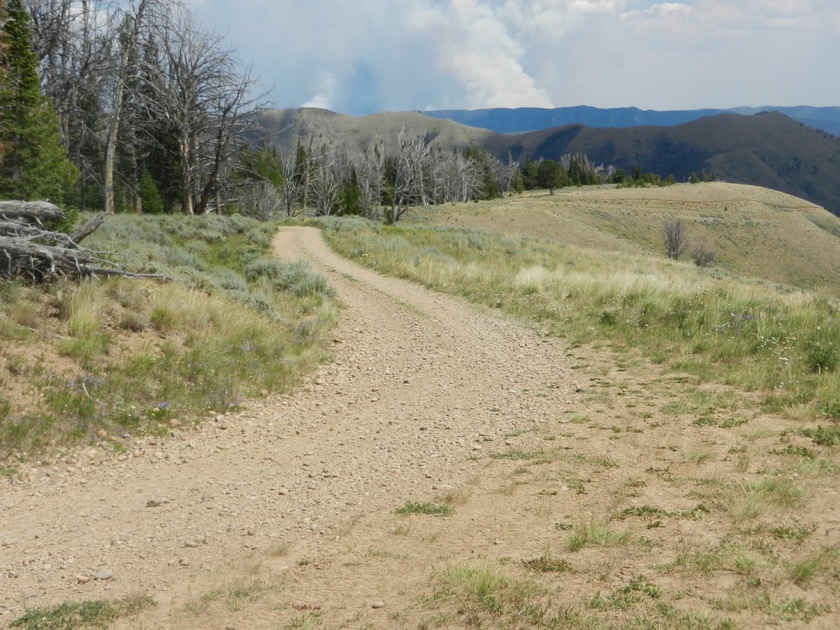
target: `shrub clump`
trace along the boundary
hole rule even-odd
[[[253,281],[263,277],[270,280],[274,288],[287,291],[299,297],[310,296],[319,296],[327,298],[334,296],[334,289],[329,286],[325,278],[312,270],[308,262],[304,261],[298,261],[291,263],[283,263],[274,259],[260,258],[248,264],[245,269],[246,276]]]

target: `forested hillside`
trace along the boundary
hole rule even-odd
[[[487,129],[500,133],[520,133],[573,124],[581,124],[591,127],[603,127],[622,128],[641,126],[672,126],[686,123],[702,118],[726,113],[748,115],[772,111],[777,111],[813,128],[840,136],[840,107],[741,107],[726,109],[671,110],[667,111],[644,110],[634,107],[612,108],[605,109],[587,106],[552,108],[496,108],[473,110],[440,110],[423,112],[429,117],[450,120],[466,125]]]
[[[290,153],[296,145],[317,146],[323,142],[349,152],[361,152],[377,144],[387,151],[402,130],[425,133],[434,148],[442,152],[482,148],[504,163],[511,160],[524,167],[528,160],[567,162],[572,155],[581,154],[598,169],[601,181],[614,181],[610,175],[620,170],[629,175],[654,174],[654,178],[641,178],[649,184],[667,180],[671,175],[676,182],[691,181],[692,175],[732,182],[762,186],[804,198],[836,213],[840,213],[840,195],[835,184],[840,178],[840,138],[807,126],[777,112],[752,115],[724,114],[669,127],[593,128],[578,124],[525,133],[501,134],[415,113],[379,114],[357,118],[314,109],[268,111],[260,114],[260,123],[271,133],[271,141],[282,154]]]

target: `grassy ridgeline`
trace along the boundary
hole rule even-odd
[[[325,356],[324,337],[336,317],[331,288],[303,262],[284,264],[271,257],[271,240],[277,226],[235,217],[157,217],[118,215],[110,218],[85,244],[136,271],[165,274],[175,282],[116,278],[75,283],[59,282],[39,288],[10,283],[1,284],[0,319],[0,371],[5,397],[0,395],[0,454],[47,445],[83,441],[103,432],[113,435],[162,430],[172,417],[184,422],[210,410],[222,412],[235,407],[245,398],[264,392],[282,391]]]
[[[836,304],[820,297],[761,282],[750,282],[684,263],[559,245],[552,242],[463,228],[403,226],[388,228],[360,220],[328,220],[323,223],[327,240],[338,252],[384,272],[415,280],[440,291],[457,294],[535,322],[576,344],[607,340],[617,350],[636,347],[653,360],[713,380],[761,392],[769,407],[806,417],[821,416],[840,418],[840,329]]]

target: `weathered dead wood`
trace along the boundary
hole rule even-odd
[[[83,226],[70,236],[71,241],[77,244],[96,230],[104,221],[106,213],[102,210]]]
[[[38,225],[43,225],[48,222],[64,219],[65,214],[58,206],[46,201],[40,201],[32,202],[12,200],[2,200],[0,203],[0,221],[6,221],[26,223]]]
[[[126,271],[116,264],[105,259],[98,253],[80,246],[79,242],[91,234],[104,222],[105,213],[100,213],[71,235],[43,229],[45,223],[63,219],[65,215],[61,209],[47,202],[0,201],[0,278],[22,278],[37,282],[57,277],[68,277],[123,276],[139,278],[169,279],[158,274],[137,274]]]

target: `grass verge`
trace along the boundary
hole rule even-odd
[[[653,361],[715,381],[761,392],[768,408],[797,415],[826,417],[840,422],[840,323],[837,303],[826,298],[764,282],[743,280],[712,270],[656,258],[582,249],[546,241],[463,228],[409,225],[388,227],[357,219],[329,219],[321,222],[327,240],[336,251],[379,271],[416,281],[435,289],[457,295],[540,324],[547,332],[567,339],[574,345],[606,340],[615,349],[638,348]]]
[[[0,348],[0,460],[105,438],[117,444],[123,436],[167,431],[173,418],[184,424],[210,411],[221,412],[236,408],[244,399],[284,390],[327,355],[325,338],[337,315],[332,289],[302,261],[286,265],[271,257],[271,241],[277,226],[235,217],[162,217],[117,215],[108,219],[86,244],[100,251],[119,252],[119,261],[132,270],[166,274],[173,282],[117,278],[55,283],[36,287],[13,283],[0,283]]]
[[[67,602],[53,607],[32,609],[12,622],[9,627],[27,630],[76,630],[100,628],[106,628],[119,618],[130,617],[154,605],[154,600],[147,596],[131,596],[116,600],[96,600],[73,603]]]

